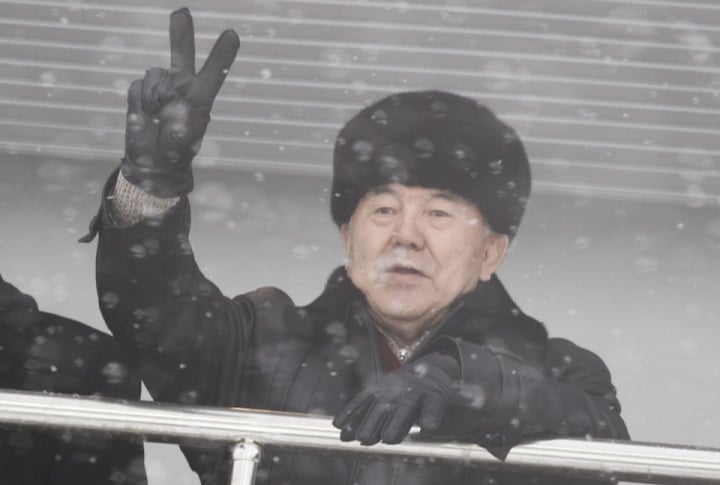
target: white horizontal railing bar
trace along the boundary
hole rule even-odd
[[[537,54],[528,52],[474,49],[459,47],[455,48],[361,42],[337,41],[325,39],[318,40],[287,37],[270,38],[240,35],[241,44],[251,42],[257,45],[261,44],[300,47],[359,49],[370,49],[378,51],[418,54],[442,54],[487,59],[487,58],[552,62],[567,64],[583,64],[600,67],[616,67],[642,69],[653,69],[672,72],[686,72],[716,74],[720,71],[717,67],[699,66],[677,63],[668,63],[606,58],[596,58],[564,55]],[[0,18],[0,25],[35,27],[50,29],[69,30],[68,29],[96,32],[126,34],[133,33],[158,36],[168,36],[165,31],[121,27],[113,27],[79,23],[66,24],[41,21],[27,20],[19,18]],[[216,34],[206,34],[197,32],[195,39],[214,39]]]
[[[506,120],[516,122],[524,121],[539,124],[570,124],[574,126],[585,126],[654,131],[670,131],[675,133],[706,134],[715,135],[720,133],[717,129],[679,126],[675,125],[628,121],[610,121],[553,116],[543,116],[527,115],[522,113],[514,114],[500,114]],[[0,97],[0,105],[92,112],[121,115],[127,110],[119,106],[97,105],[63,102],[53,100],[15,99]],[[289,126],[337,131],[341,126],[340,122],[328,122],[320,120],[310,120],[276,119],[258,116],[244,116],[214,115],[213,120],[226,122],[269,125]],[[604,148],[634,149],[648,151],[675,151],[679,150],[684,153],[716,154],[715,150],[700,149],[686,146],[659,145],[651,144],[638,145],[611,141],[599,143]],[[567,140],[539,136],[533,138],[532,141],[554,143],[559,145],[579,143],[585,146],[597,146],[599,142],[579,139],[574,143]],[[229,97],[219,97],[223,101],[241,102]],[[73,129],[73,124],[68,124],[66,129]],[[250,100],[249,103],[260,104]],[[477,94],[471,94],[477,99]]]
[[[366,8],[371,7],[393,11],[404,12],[412,10],[475,15],[488,15],[526,19],[534,19],[567,21],[621,25],[628,25],[638,27],[650,27],[672,29],[693,29],[715,31],[717,27],[707,24],[691,24],[680,22],[627,18],[615,16],[598,16],[574,14],[554,13],[524,9],[520,11],[503,8],[479,7],[463,5],[446,5],[441,2],[435,5],[420,5],[407,2],[400,2],[374,1],[364,0],[362,4]],[[136,7],[114,6],[110,8],[104,5],[94,5],[71,1],[65,2],[33,1],[27,0],[28,4],[72,9],[77,8],[88,10],[110,10],[118,12],[131,12],[140,11],[147,14],[166,14],[168,10],[152,7]],[[285,3],[331,5],[342,7],[355,7],[355,3],[349,0],[283,0]],[[193,15],[199,18],[203,17],[210,18],[243,16],[229,11],[215,11],[208,9],[193,9]],[[690,3],[687,8],[707,8],[703,5]],[[21,3],[16,1],[0,2],[1,3],[16,4]]]
[[[428,4],[423,5],[419,4],[397,2],[393,1],[371,1],[365,0],[363,4],[379,6],[386,8],[424,10],[445,12],[470,13],[477,12],[481,9],[484,14],[489,9],[486,7],[476,7],[468,5],[459,4],[455,5],[448,5],[443,2],[438,2],[434,5]],[[593,0],[598,3],[643,4],[651,6],[666,6],[686,8],[705,8],[716,9],[720,7],[696,2],[680,2],[640,0]],[[348,0],[279,0],[283,3],[298,4],[349,4]]]
[[[361,88],[350,82],[343,83],[339,82],[265,79],[231,75],[226,78],[226,83],[233,83],[281,86],[295,89],[303,87],[318,88],[329,90],[348,90],[387,94],[399,90],[422,89],[428,86],[419,86],[405,85],[401,88],[395,85],[364,84]],[[136,77],[141,76],[142,72],[130,69],[105,66],[93,66],[62,62],[40,62],[6,58],[0,57],[0,67],[10,66],[77,71],[84,73],[95,73],[127,75]],[[710,114],[720,114],[720,110],[685,106],[676,106],[653,103],[618,102],[582,99],[583,106],[589,106],[622,109],[635,109],[654,112],[661,111],[685,113]],[[551,96],[523,95],[520,100],[524,102],[543,103],[558,105],[578,105],[578,99],[574,98]],[[464,90],[465,95],[488,100],[518,100],[518,94],[505,94],[498,92],[480,92]],[[697,94],[708,93],[717,96],[720,92],[715,87],[708,90],[699,89]],[[237,97],[222,95],[217,99],[231,101],[241,99]],[[107,89],[97,88],[110,92],[125,92],[109,85]],[[51,83],[46,83],[48,89],[57,86]],[[522,79],[533,80],[528,75]],[[612,85],[622,86],[624,82]],[[686,90],[678,86],[677,90]]]
[[[285,87],[295,89],[308,87],[327,90],[360,91],[373,94],[378,97],[398,91],[427,89],[427,86],[405,84],[401,87],[394,85],[365,84],[360,87],[349,82],[345,83],[325,81],[282,80],[254,78],[239,76],[228,76],[225,82],[229,84],[236,83],[246,85]],[[677,106],[655,103],[617,102],[585,99],[582,100],[582,107],[591,107],[658,112],[719,115],[720,110],[702,108],[695,106],[677,105]],[[518,101],[526,103],[543,103],[553,105],[579,106],[578,98],[551,96],[504,94],[500,92],[463,90],[458,92],[487,102],[500,100],[509,101]],[[0,58],[0,70],[4,65],[47,69],[53,68],[76,71],[83,73],[112,73],[137,77],[143,74],[129,70],[106,67],[101,68],[64,63],[29,62],[12,59]],[[247,98],[221,94],[216,100],[229,101],[243,101]],[[126,91],[109,86],[107,89],[99,88],[97,89],[121,95]],[[61,86],[46,82],[48,89]],[[119,111],[125,111],[118,108],[114,108]],[[711,92],[715,95],[716,89]]]
[[[510,468],[523,471],[540,470],[587,477],[610,477],[647,483],[720,483],[720,450],[623,442],[574,440],[565,439],[544,441],[517,446],[513,449],[504,465],[477,445],[445,443],[426,443],[410,440],[398,445],[379,444],[370,447],[351,442],[340,442],[338,430],[332,427],[328,418],[275,412],[192,407],[143,402],[130,402],[13,391],[0,391],[0,424],[80,429],[139,436],[149,439],[233,443],[249,440],[263,446],[371,455],[387,455],[409,457],[420,457],[453,462],[481,464],[489,468]]]
[[[505,121],[518,122],[529,122],[536,124],[570,125],[576,127],[590,126],[596,128],[611,128],[627,130],[639,130],[706,135],[720,135],[720,128],[710,128],[690,127],[677,125],[627,121],[609,121],[555,116],[529,115],[519,113],[502,115]],[[266,125],[278,125],[284,127],[323,128],[338,131],[342,122],[327,122],[314,119],[302,120],[256,116],[231,116],[215,115],[212,119],[218,121]],[[102,127],[65,123],[38,121],[27,121],[9,118],[0,119],[0,124],[82,131],[96,131],[101,128],[106,131],[124,133],[124,128],[120,125]],[[5,105],[28,107],[38,107],[46,109],[64,109],[84,111],[86,105],[48,101],[39,102],[26,98],[19,100],[0,98],[0,105]],[[92,106],[91,110],[120,115],[125,109],[106,106]],[[223,101],[262,105],[271,103],[260,102],[251,98],[244,99],[240,98],[222,97]],[[282,142],[273,139],[271,143],[284,144],[304,144],[300,141],[286,140]],[[308,146],[329,147],[332,143],[309,143]],[[340,109],[359,110],[361,106],[349,105]],[[313,108],[317,107],[330,110],[319,104],[315,106],[307,102],[304,107]],[[120,93],[107,90],[103,93],[118,94]],[[237,140],[238,136],[231,136],[230,140]],[[300,103],[292,106],[303,107]],[[0,78],[0,86],[5,84]],[[55,89],[54,85],[47,89]],[[682,149],[685,150],[687,146],[683,145]],[[217,139],[224,139],[220,135]],[[89,95],[94,93],[88,90]]]
[[[533,185],[535,191],[539,193],[568,194],[580,194],[587,197],[663,203],[684,203],[717,206],[720,201],[720,195],[713,191],[702,191],[684,190],[680,186],[676,190],[666,189],[649,189],[645,187],[626,187],[609,185],[574,183],[569,182],[561,183],[542,180],[534,180]],[[199,168],[236,170],[269,173],[330,177],[332,168],[328,165],[315,162],[304,162],[300,161],[286,162],[276,160],[198,156],[194,162]],[[120,156],[116,149],[101,149],[89,147],[85,145],[73,145],[43,144],[12,141],[0,139],[0,152],[22,155],[72,157],[74,161],[91,162],[118,163]],[[563,163],[563,161],[555,162],[549,159],[535,159],[534,163],[544,164]],[[703,176],[715,176],[715,172],[711,171]],[[571,162],[578,167],[582,162]]]
[[[652,143],[645,145],[616,142],[596,142],[588,140],[568,140],[560,138],[523,136],[523,140],[528,146],[532,143],[550,145],[561,147],[572,147],[591,148],[603,150],[618,150],[651,153],[674,153],[680,155],[695,155],[720,158],[720,151],[701,148],[679,146],[659,145]],[[280,139],[251,137],[242,138],[230,136],[208,135],[205,140],[221,141],[227,143],[240,143],[260,145],[268,145],[285,148],[296,147],[326,149],[332,146],[330,140],[326,143],[300,140],[289,140],[281,141]],[[3,140],[4,144],[11,145],[16,144],[20,146],[24,143],[13,140]],[[109,133],[120,133],[118,129],[114,130],[102,127],[97,130]],[[36,143],[38,147],[50,145]],[[216,116],[216,120],[228,120]],[[86,150],[86,146],[80,146],[79,149]],[[99,111],[89,109],[86,111]]]
[[[518,80],[520,75],[516,73],[487,70],[473,70],[418,68],[410,65],[369,63],[355,64],[347,62],[321,61],[307,61],[282,57],[256,56],[237,55],[235,63],[260,63],[282,66],[289,65],[325,69],[329,67],[364,71],[407,72],[463,76],[504,80]],[[529,73],[522,73],[522,82],[557,83],[570,87],[575,85],[654,90],[658,92],[676,92],[720,96],[720,88],[697,85],[678,85],[659,81],[655,83],[592,78],[544,75]],[[77,63],[57,62],[50,63],[43,61],[30,62],[11,58],[0,58],[0,63],[13,66],[55,68],[77,71],[125,74],[139,76],[143,74],[139,69],[104,66],[100,70],[95,66],[85,66]],[[117,91],[125,93],[127,89],[119,89],[103,84],[65,84],[56,82],[48,87],[48,83],[34,82],[24,79],[2,78],[0,82],[7,84],[20,84],[27,81],[28,85],[42,84],[46,87],[83,90],[85,89]],[[153,53],[153,49],[146,49],[142,52],[129,49],[112,49],[113,52],[145,54]],[[57,43],[43,42],[29,42],[23,41],[21,45],[40,46],[44,44],[57,46]],[[20,44],[6,38],[0,37],[0,44]],[[106,48],[98,47],[90,50],[109,52]],[[344,107],[344,104],[334,104],[333,107]]]
[[[553,166],[565,169],[589,169],[610,172],[622,172],[643,173],[652,176],[660,176],[667,175],[690,179],[706,179],[720,177],[720,170],[713,168],[674,168],[661,165],[649,165],[645,166],[631,163],[621,165],[598,161],[563,158],[551,158],[533,157],[531,163],[535,166]],[[302,173],[331,177],[332,169],[330,161],[325,162],[298,160],[287,162],[270,159],[251,159],[240,157],[230,157],[198,155],[195,159],[199,166],[232,170],[265,169],[273,172]],[[84,145],[64,145],[0,139],[0,147],[10,152],[57,154],[68,156],[89,156],[96,155],[110,158],[101,161],[117,163],[121,157],[121,150],[109,148],[100,148]],[[296,144],[291,141],[284,146],[315,148],[327,148],[324,144]],[[249,144],[278,144],[277,140],[249,139],[242,142]],[[611,188],[594,185],[581,185],[583,191],[599,189],[605,192]],[[554,187],[569,187],[569,185],[533,180],[534,185],[548,184]],[[103,128],[99,130],[122,135],[122,130]],[[673,193],[673,196],[696,198],[697,194],[689,194]],[[0,125],[13,125],[4,120],[0,120]],[[207,139],[216,141],[222,139],[209,136]],[[715,196],[711,196],[713,201],[717,201]],[[29,123],[22,126],[34,126]],[[53,126],[39,124],[37,126]],[[653,193],[654,197],[661,193]]]
[[[298,18],[281,15],[258,14],[251,12],[229,12],[193,9],[193,16],[197,19],[221,19],[227,21],[270,23],[311,26],[312,25],[351,28],[358,30],[387,30],[458,35],[490,35],[507,38],[578,43],[587,43],[591,42],[605,45],[630,46],[686,51],[692,49],[685,44],[646,40],[626,39],[553,33],[549,32],[531,33],[509,29],[494,29],[474,27],[451,26],[412,22],[395,22],[361,19],[321,18],[304,15]],[[86,5],[82,8],[89,10],[95,8],[103,11],[112,10],[122,13],[135,14],[142,12],[146,14],[164,16],[168,15],[168,9],[162,9],[142,7],[124,7],[101,5],[96,6]],[[51,2],[33,2],[24,0],[23,5],[55,6],[59,8],[73,9],[67,4],[58,4]],[[691,46],[694,52],[718,52],[720,48],[710,45]],[[98,22],[97,24],[87,22],[82,25],[103,27],[107,24]],[[600,18],[596,16],[587,18]]]

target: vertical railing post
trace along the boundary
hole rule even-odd
[[[261,452],[260,446],[252,440],[246,440],[235,445],[232,451],[232,459],[233,461],[230,480],[230,485],[254,485],[257,468],[260,460]]]

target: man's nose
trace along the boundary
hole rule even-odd
[[[405,212],[400,214],[396,221],[393,233],[393,242],[395,246],[400,246],[415,249],[422,249],[425,243],[424,236],[420,227],[417,215],[409,212]]]

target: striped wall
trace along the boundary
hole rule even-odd
[[[93,0],[84,1],[0,0],[0,152],[111,161],[122,156],[126,86],[148,68],[169,63],[168,12],[182,5],[190,6],[195,19],[199,63],[221,30],[233,27],[241,37],[242,48],[215,106],[212,123],[201,152],[204,165],[329,176],[331,147],[338,128],[353,111],[381,96],[397,90],[439,88],[461,92],[488,104],[519,131],[529,150],[538,191],[676,201],[701,204],[720,202],[720,3],[715,0],[447,0],[383,1],[367,0],[228,0],[165,2]]]

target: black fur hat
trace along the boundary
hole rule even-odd
[[[333,220],[339,226],[349,221],[359,201],[370,189],[391,183],[448,190],[475,204],[495,232],[513,237],[516,233],[530,194],[531,178],[528,160],[521,141],[513,129],[499,120],[491,110],[466,97],[442,91],[401,92],[384,98],[359,112],[339,132],[335,146],[331,209]]]

